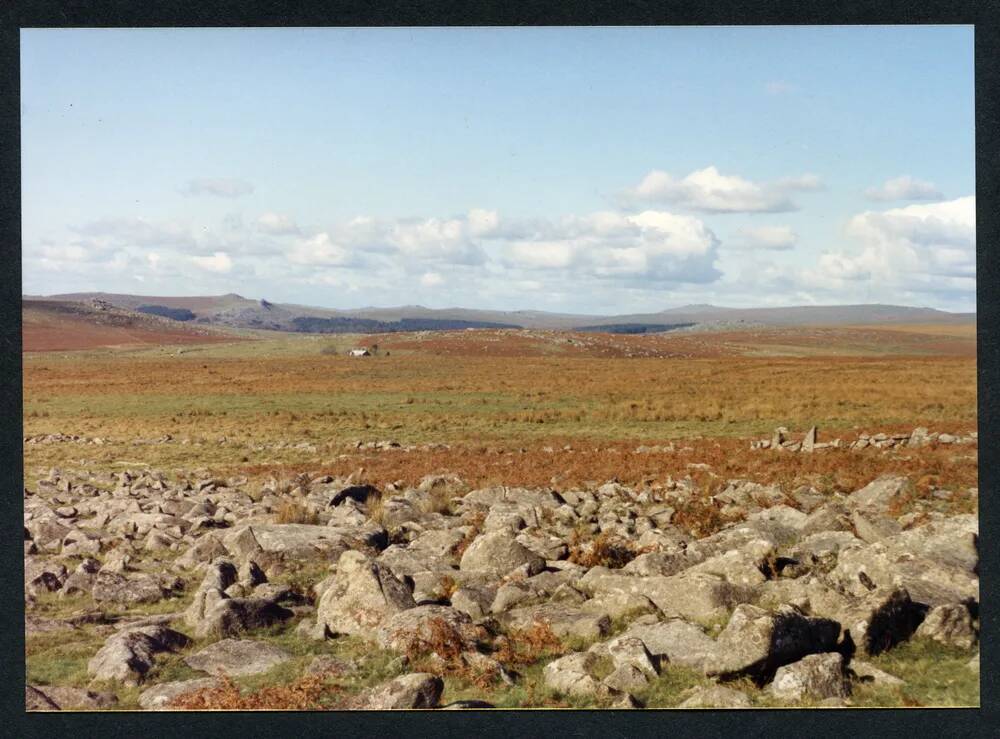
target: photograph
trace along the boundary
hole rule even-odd
[[[24,688],[26,712],[692,710],[980,708],[979,389],[977,385],[976,82],[974,25],[878,25],[223,27],[20,27],[20,275],[21,367],[23,467]]]

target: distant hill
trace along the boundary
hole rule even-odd
[[[175,320],[153,313],[122,308],[100,300],[75,301],[61,300],[23,299],[22,304],[22,346],[24,352],[45,351],[67,351],[105,347],[130,347],[172,344],[196,344],[240,340],[240,336],[231,331],[212,326],[196,326],[187,321]]]
[[[362,332],[373,333],[474,328],[515,328],[617,332],[622,333],[697,329],[698,325],[753,326],[848,325],[909,323],[934,324],[970,323],[975,321],[975,313],[951,313],[928,308],[887,305],[801,306],[741,309],[720,307],[704,304],[683,306],[654,313],[619,315],[580,315],[528,310],[516,311],[499,311],[458,308],[433,309],[422,306],[405,306],[394,308],[366,307],[348,310],[337,310],[252,299],[235,294],[180,297],[125,295],[105,293],[75,293],[43,297],[47,301],[89,302],[96,299],[126,310],[155,314],[191,324],[297,332]],[[25,302],[42,298],[24,295]]]

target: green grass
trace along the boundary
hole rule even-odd
[[[922,639],[914,639],[867,661],[880,669],[905,681],[905,685],[899,688],[876,687],[869,684],[859,685],[854,696],[854,705],[877,706],[913,704],[924,706],[980,706],[979,675],[965,666],[979,649],[968,650],[945,646],[933,641]]]

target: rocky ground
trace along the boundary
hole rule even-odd
[[[978,524],[976,515],[949,510],[950,499],[976,497],[974,490],[933,490],[915,504],[910,480],[886,475],[847,495],[733,480],[708,492],[689,477],[632,488],[615,482],[564,490],[487,487],[472,490],[453,474],[427,477],[417,487],[365,485],[362,479],[301,476],[294,480],[258,482],[191,471],[181,475],[144,471],[61,471],[53,468],[24,490],[26,632],[29,709],[386,708],[470,708],[496,706],[711,707],[978,704]]]

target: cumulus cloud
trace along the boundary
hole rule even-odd
[[[670,203],[692,210],[711,213],[761,212],[783,212],[797,210],[798,206],[791,200],[791,194],[797,191],[811,191],[821,188],[822,184],[818,177],[809,174],[796,177],[785,178],[772,183],[757,183],[735,175],[724,175],[715,166],[708,166],[679,179],[661,170],[650,171],[638,185],[625,193],[625,199],[664,203]]]
[[[424,287],[437,287],[443,285],[445,281],[443,277],[440,273],[432,272],[425,272],[420,279],[420,284]]]
[[[745,248],[780,251],[793,249],[797,242],[798,236],[789,226],[760,226],[758,227],[744,227],[737,229],[739,239],[735,246]]]
[[[189,258],[195,265],[204,270],[215,273],[228,273],[232,270],[233,262],[227,253],[219,251],[210,256],[194,256]]]
[[[352,263],[353,257],[350,249],[331,240],[329,233],[321,232],[309,238],[299,240],[288,253],[288,260],[293,263],[301,265],[324,265],[343,266]]]
[[[713,232],[697,218],[661,211],[648,210],[632,215],[609,212],[600,212],[581,217],[571,217],[540,231],[544,238],[510,239],[506,249],[505,259],[508,266],[529,270],[565,270],[594,277],[657,282],[680,282],[701,283],[714,281],[720,274],[714,265],[719,243]]]
[[[878,212],[869,211],[855,216],[848,222],[847,233],[859,242],[861,250],[829,252],[821,256],[813,278],[818,282],[874,281],[880,285],[916,293],[961,293],[974,296],[976,269],[975,196],[968,196],[949,201],[914,205]]]
[[[246,180],[231,178],[199,178],[188,181],[181,190],[183,194],[195,196],[202,195],[209,195],[226,198],[237,198],[248,195],[254,192],[254,185]]]
[[[943,198],[943,194],[939,191],[933,183],[916,179],[909,176],[902,176],[885,181],[880,187],[869,188],[864,192],[867,198],[877,201],[884,201],[907,200],[911,201],[930,200],[939,200]]]
[[[257,218],[257,228],[264,233],[275,235],[293,235],[299,233],[299,228],[291,218],[286,215],[270,212],[266,212]]]

